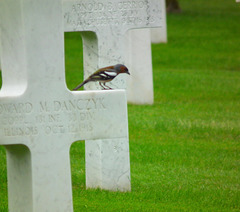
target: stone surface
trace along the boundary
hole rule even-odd
[[[0,40],[0,71],[1,69],[1,39]],[[0,38],[1,38],[1,34],[0,33]]]
[[[115,190],[122,191],[130,191],[131,187],[130,170],[129,151],[129,147],[128,143],[124,137],[123,138],[119,138],[92,140],[88,140],[87,143],[88,144],[85,155],[86,155],[86,161],[88,161],[88,165],[86,167],[86,185],[90,188],[94,188],[99,187],[108,190],[117,191]],[[101,160],[98,159],[101,158]]]
[[[150,29],[137,29],[135,30],[130,30],[126,35],[126,48],[128,51],[129,56],[126,61],[129,66],[128,66],[131,71],[131,76],[127,78],[127,88],[128,86],[127,92],[128,102],[136,104],[153,104],[154,100],[153,84],[152,65],[151,46]]]
[[[98,147],[103,151],[102,161],[106,164],[103,169],[101,164],[96,164],[96,174],[103,173],[98,177],[101,185],[106,185],[113,190],[130,190],[130,174],[128,140],[128,129],[126,95],[125,90],[103,91],[92,91],[72,92],[66,89],[64,63],[64,44],[62,16],[62,0],[40,0],[24,1],[9,0],[0,2],[0,25],[2,49],[2,72],[3,84],[0,93],[0,144],[6,146],[8,181],[9,211],[29,212],[58,211],[73,211],[72,200],[71,174],[70,167],[69,150],[72,143],[78,140],[90,140],[89,144],[98,144],[102,139],[108,142]],[[87,151],[90,158],[99,153]],[[108,165],[115,168],[114,170],[108,169]],[[107,155],[110,150],[114,154]],[[120,172],[117,167],[122,167]]]
[[[107,0],[94,1],[94,0],[63,0],[64,30],[67,32],[76,31],[80,31],[83,39],[84,78],[86,78],[99,68],[106,66],[122,63],[131,67],[130,72],[142,76],[142,69],[137,70],[134,65],[141,62],[127,60],[133,52],[126,46],[126,32],[131,29],[157,27],[162,26],[161,6],[158,0],[141,0],[137,1]],[[130,179],[130,173],[123,177],[122,173],[125,173],[125,165],[117,167],[113,164],[109,164],[105,158],[111,158],[111,160],[118,160],[118,155],[111,151],[106,154],[107,145],[110,141],[106,140],[101,140],[97,143],[92,143],[92,140],[87,140],[85,145],[86,157],[86,187],[99,187],[112,190],[111,184],[117,183],[120,189],[120,183],[122,188],[119,190],[130,190],[130,184],[126,186],[122,184],[123,179]],[[122,74],[107,84],[113,88],[126,88],[126,75]],[[120,142],[118,147],[119,155],[124,155],[129,148],[129,144]],[[135,96],[134,100],[129,99],[127,100],[133,102],[138,97],[142,102],[142,96],[139,96],[139,92],[135,93],[130,89],[128,89],[128,98]],[[85,84],[85,89],[90,90],[101,89],[98,83],[91,83]],[[145,63],[145,59],[140,63],[147,68],[144,73],[149,72],[149,77],[153,73],[149,65],[151,59]],[[109,175],[114,172],[110,171],[116,169],[114,177],[112,177],[112,183],[109,183]],[[146,84],[152,88],[152,81]],[[123,157],[123,161],[129,161],[127,157]],[[152,90],[148,97],[154,95]],[[93,167],[102,167],[101,169],[91,168]],[[150,48],[150,41],[148,45],[146,48]],[[150,105],[153,101],[153,97],[150,101]],[[90,152],[95,154],[86,154]],[[134,82],[140,84],[141,82]]]
[[[166,5],[165,0],[159,0],[161,4],[161,8],[163,8],[162,11],[161,16],[162,14],[162,27],[160,28],[155,28],[151,29],[151,39],[152,43],[167,43],[167,22],[166,17],[167,19],[166,14]]]
[[[1,69],[1,42],[0,44],[0,71]],[[0,36],[1,36],[1,35],[0,34]],[[0,40],[1,40],[1,39],[0,38]]]

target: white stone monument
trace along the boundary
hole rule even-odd
[[[66,87],[65,82],[64,59],[64,39],[62,17],[62,0],[9,0],[0,2],[0,25],[2,49],[2,72],[3,84],[0,93],[0,144],[5,146],[7,154],[7,164],[9,211],[16,212],[49,212],[73,211],[70,163],[69,158],[69,150],[72,143],[78,140],[85,140],[90,146],[95,144],[100,151],[96,152],[87,151],[86,155],[94,162],[89,161],[89,169],[93,175],[98,175],[95,184],[113,190],[130,190],[130,174],[128,140],[128,129],[126,95],[124,90],[71,92]],[[101,154],[101,160],[96,162],[97,154]],[[106,142],[101,144],[101,138]]]
[[[0,71],[1,69],[1,42],[0,43]],[[1,34],[0,33],[0,38],[1,38]],[[1,41],[1,39],[0,40]]]
[[[97,69],[111,64],[122,63],[132,68],[130,70],[131,73],[136,72],[135,76],[143,69],[135,69],[136,64],[143,64],[146,68],[145,60],[137,61],[129,60],[132,56],[133,52],[140,52],[138,48],[133,50],[131,46],[126,44],[126,35],[128,30],[141,28],[162,27],[162,8],[159,0],[136,0],[138,1],[106,0],[95,1],[93,0],[64,0],[64,15],[65,31],[81,31],[83,39],[84,57],[85,77],[87,77]],[[126,76],[122,75],[117,78],[108,85],[114,88],[126,88]],[[137,90],[128,89],[128,98],[129,102],[134,102],[136,98],[143,99],[142,92],[143,89],[136,91]],[[85,89],[100,89],[99,85],[96,83],[86,84]],[[148,67],[148,71],[152,73],[152,67]],[[138,47],[141,46],[146,44],[139,42]],[[129,77],[130,84],[134,77]],[[152,80],[149,84],[152,90]],[[140,85],[143,81],[137,81]],[[144,57],[145,53],[142,53],[142,57]],[[134,96],[134,100],[130,98]],[[151,62],[147,61],[148,65]]]
[[[155,28],[151,29],[151,39],[152,43],[167,43],[167,31],[166,14],[166,3],[165,1],[167,0],[159,0],[161,4],[162,10],[162,14],[161,14],[163,19],[162,20],[162,27],[160,28]]]
[[[134,29],[136,30],[131,30],[126,34],[126,38],[127,42],[126,42],[129,55],[130,56],[126,59],[126,63],[130,65],[128,67],[131,72],[131,76],[127,80],[127,92],[128,102],[136,104],[153,104],[154,102],[153,76],[152,69],[152,57],[151,46],[150,29]]]
[[[135,75],[143,70],[133,70],[134,64],[129,64],[132,51],[126,45],[126,34],[128,30],[137,28],[160,27],[162,23],[161,12],[161,6],[158,0],[140,0],[136,1],[108,0],[101,0],[97,1],[91,0],[63,0],[64,22],[64,31],[69,32],[76,31],[80,31],[83,39],[84,74],[85,78],[101,67],[122,63],[130,67],[130,73]],[[98,143],[87,140],[85,144],[86,160],[86,187],[89,188],[101,187],[107,189],[112,189],[108,182],[104,182],[108,177],[108,172],[101,170],[113,170],[117,168],[112,164],[111,167],[102,150],[108,148],[109,140],[102,140]],[[113,88],[126,88],[126,76],[120,75],[107,85]],[[85,85],[85,89],[90,90],[101,89],[98,83],[91,82]],[[137,93],[133,93],[134,90],[128,89],[128,96],[132,96],[139,97],[142,102],[141,89]],[[124,153],[129,147],[123,144],[117,151]],[[118,180],[123,177],[115,175],[114,183],[121,184]],[[117,158],[114,154],[107,152],[108,158]],[[102,183],[100,183],[98,175],[102,177]],[[126,170],[125,168],[118,167],[118,169]],[[152,86],[152,80],[148,85]],[[95,169],[102,166],[102,169]],[[131,82],[133,78],[129,77]],[[150,68],[148,71],[152,73]],[[140,81],[139,85],[144,81]],[[150,92],[149,96],[153,95]],[[152,104],[153,99],[150,100]]]

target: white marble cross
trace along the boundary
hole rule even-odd
[[[98,164],[94,163],[91,168],[98,175],[95,179],[99,180],[98,185],[106,186],[114,190],[130,190],[130,175],[128,141],[128,129],[126,95],[124,90],[104,91],[92,91],[72,92],[67,89],[65,83],[64,58],[64,39],[62,17],[62,0],[9,0],[0,2],[0,25],[2,49],[2,72],[3,84],[0,93],[0,145],[5,145],[7,153],[8,191],[9,211],[39,212],[48,211],[54,212],[73,211],[72,200],[71,173],[70,169],[69,150],[72,143],[78,140],[92,140],[88,142],[91,146],[96,142],[97,147],[101,149],[102,159]],[[101,161],[115,168],[108,170],[102,170]],[[107,147],[103,147],[98,145],[102,138],[106,141]],[[95,152],[88,152],[89,158],[94,157]],[[110,151],[112,156],[107,156]]]
[[[161,5],[158,0],[138,0],[134,1],[124,0],[102,0],[98,1],[90,0],[63,0],[64,22],[64,31],[68,32],[75,31],[80,31],[83,39],[84,74],[85,78],[101,67],[122,63],[130,67],[134,66],[131,62],[132,52],[132,48],[127,41],[126,36],[127,31],[131,29],[154,27],[161,26]],[[122,177],[115,175],[112,179],[111,183],[104,181],[109,178],[107,172],[102,170],[114,170],[114,166],[110,164],[105,158],[117,158],[110,152],[103,154],[109,148],[109,144],[108,140],[102,140],[98,143],[87,140],[85,144],[86,160],[86,186],[91,188],[99,186],[103,188],[112,190],[112,184],[123,184],[118,180]],[[123,73],[116,78],[108,85],[113,88],[126,88],[126,77]],[[102,89],[97,83],[92,82],[85,85],[86,90]],[[136,93],[136,88],[128,90],[128,96],[138,96],[141,92]],[[121,148],[117,150],[120,154],[125,152],[125,149],[129,149],[128,144],[122,144]],[[141,54],[142,58],[150,57],[150,39],[148,49],[145,56]],[[152,69],[144,79],[152,79]],[[147,95],[151,98],[151,104],[153,97],[153,90],[151,90]],[[140,64],[144,63],[145,67],[149,67],[150,58],[145,64],[142,60]],[[102,176],[102,182],[101,184],[97,176]],[[130,81],[136,78],[130,77]],[[96,169],[96,167],[102,167],[102,169]],[[132,81],[128,83],[135,85]],[[143,70],[134,70],[140,72]],[[151,83],[149,87],[153,88]],[[93,163],[96,166],[92,167]],[[126,190],[131,190],[130,187]],[[95,154],[88,154],[92,152]],[[124,172],[125,168],[121,171]],[[140,82],[137,86],[140,86]]]
[[[136,0],[132,1],[128,0],[101,0],[97,1],[93,0],[63,0],[64,8],[64,19],[65,31],[80,31],[83,37],[84,69],[84,74],[86,78],[97,69],[102,67],[119,63],[122,63],[128,66],[126,63],[131,63],[131,47],[126,42],[126,32],[131,29],[147,28],[154,27],[162,27],[162,8],[159,0]],[[122,75],[114,79],[109,85],[114,88],[126,88],[126,76]],[[85,86],[86,89],[101,89],[97,83],[90,83]],[[128,92],[132,92],[130,88]]]

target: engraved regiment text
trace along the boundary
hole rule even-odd
[[[68,133],[91,132],[93,129],[93,123],[95,119],[95,114],[100,112],[106,110],[106,106],[103,98],[89,98],[85,99],[66,100],[44,101],[39,101],[36,105],[29,102],[19,103],[12,103],[0,104],[0,117],[2,121],[1,127],[2,135],[7,136],[34,136],[43,133],[47,135],[55,134]]]

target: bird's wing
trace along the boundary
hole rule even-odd
[[[108,81],[114,79],[117,75],[117,74],[114,69],[101,69],[99,70],[90,76],[91,81]]]
[[[75,88],[72,90],[77,90],[85,84],[90,81],[97,81],[108,82],[114,79],[118,74],[114,68],[114,66],[107,66],[109,67],[102,68],[98,70],[91,75],[79,85]]]

